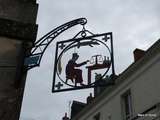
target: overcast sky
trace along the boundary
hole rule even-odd
[[[51,30],[60,25],[77,18],[83,17],[87,18],[88,22],[86,28],[95,33],[113,32],[114,47],[115,61],[115,69],[117,74],[121,73],[125,69],[133,62],[133,50],[136,48],[140,48],[145,50],[149,48],[154,42],[160,38],[160,24],[159,20],[160,16],[159,12],[160,10],[160,0],[39,0],[39,10],[37,19],[37,23],[39,26],[37,40]],[[86,98],[92,90],[82,90],[73,92],[55,93],[51,93],[53,72],[54,53],[55,47],[54,41],[48,48],[45,53],[42,60],[40,67],[34,68],[28,72],[27,80],[21,115],[21,120],[59,120],[63,117],[65,112],[69,112],[69,105],[70,101],[75,100],[85,102]],[[75,35],[74,33],[78,32],[82,28],[80,26],[76,26],[69,30],[60,36],[57,40],[69,39]]]

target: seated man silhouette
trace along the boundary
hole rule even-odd
[[[82,74],[82,70],[74,68],[77,67],[79,67],[83,65],[88,64],[86,63],[90,61],[88,60],[78,64],[77,65],[76,61],[79,57],[80,56],[76,53],[73,53],[72,55],[72,59],[69,60],[67,65],[66,66],[66,84],[69,78],[73,83],[73,79],[75,79],[75,87],[77,83],[80,83],[80,85],[84,85],[83,82]]]

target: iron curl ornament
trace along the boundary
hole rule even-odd
[[[45,51],[51,42],[59,35],[66,30],[76,25],[82,25],[82,30],[76,34],[73,38],[67,40],[59,41],[56,42],[55,57],[54,64],[53,77],[52,92],[59,92],[82,89],[98,87],[102,87],[114,84],[114,80],[110,77],[115,75],[114,65],[113,42],[112,32],[105,33],[99,34],[94,34],[85,28],[86,22],[87,24],[87,19],[85,18],[78,18],[80,19],[73,20],[62,25],[54,29],[48,33],[39,40],[35,42],[35,46],[33,47],[30,55],[26,57],[25,64],[28,68],[29,69],[39,66],[43,55]]]

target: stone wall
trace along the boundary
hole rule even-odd
[[[36,23],[37,11],[38,5],[36,4],[36,0],[0,0],[0,54],[0,120],[19,120],[20,112],[25,84],[26,79],[27,71],[24,65],[23,65],[26,54],[30,50],[28,46],[30,46],[31,47],[34,43],[36,39],[38,25],[37,27]]]
[[[4,18],[6,19],[18,21],[28,23],[34,23],[36,22],[37,14],[38,4],[35,3],[35,0],[0,0],[0,18]]]

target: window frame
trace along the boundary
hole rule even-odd
[[[124,120],[130,120],[132,118],[133,114],[133,106],[132,97],[131,90],[129,89],[125,91],[121,96],[121,104],[122,118]],[[128,108],[129,112],[128,110],[129,113],[127,114],[126,108],[126,104],[128,104],[128,106],[129,110]],[[128,101],[128,103],[126,103],[126,102],[126,97]]]

